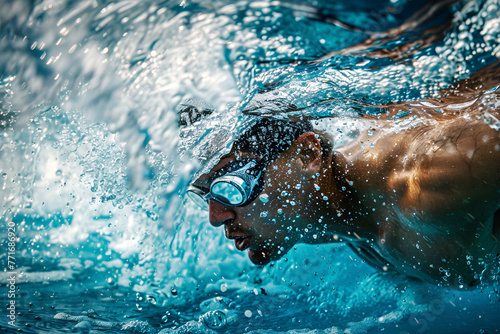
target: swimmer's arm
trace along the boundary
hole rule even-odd
[[[440,121],[445,120],[449,120],[461,115],[470,114],[479,114],[487,110],[499,116],[499,110],[490,110],[488,104],[491,99],[496,100],[500,99],[500,90],[495,88],[500,87],[500,61],[478,71],[469,78],[461,80],[455,83],[447,88],[440,91],[438,97],[428,98],[422,101],[416,101],[393,103],[378,105],[364,105],[364,107],[380,108],[383,112],[375,117],[363,115],[362,117],[373,118],[377,118],[383,120],[391,120],[400,118],[404,115],[422,117]]]
[[[416,54],[425,48],[442,39],[449,26],[448,22],[439,26],[433,26],[424,30],[421,28],[437,15],[450,8],[454,4],[459,0],[440,0],[438,1],[430,1],[401,25],[383,32],[379,31],[362,31],[370,35],[368,39],[359,44],[336,51],[330,52],[312,63],[318,63],[327,60],[336,55],[356,55],[360,54],[369,58],[390,58],[395,61]],[[399,39],[410,31],[417,32],[421,30],[412,42],[406,43],[399,47],[385,47],[383,46]],[[356,31],[356,29],[351,29],[348,27],[342,27],[344,28]]]

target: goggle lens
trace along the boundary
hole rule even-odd
[[[212,185],[211,190],[212,195],[215,199],[224,204],[227,204],[232,206],[236,206],[242,204],[244,200],[242,193],[242,189],[240,189],[234,185],[224,181],[218,182]]]
[[[208,200],[213,199],[223,204],[233,206],[239,206],[250,200],[255,187],[258,183],[261,171],[261,169],[257,175],[247,173],[247,170],[257,165],[255,161],[251,161],[251,162],[239,169],[228,173],[215,179],[212,183],[210,190],[203,190],[194,185],[189,186],[187,190],[190,198],[204,210],[208,209]],[[241,162],[237,163],[241,166]]]

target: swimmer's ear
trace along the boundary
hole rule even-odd
[[[302,168],[307,174],[311,174],[311,176],[317,173],[321,170],[322,157],[321,148],[321,144],[316,134],[312,132],[305,132],[295,140],[294,144],[299,159],[302,164]]]

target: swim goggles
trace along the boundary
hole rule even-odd
[[[242,206],[253,200],[257,195],[262,187],[262,182],[259,181],[266,163],[262,161],[258,163],[254,161],[251,161],[240,168],[232,171],[229,171],[236,166],[230,166],[227,173],[214,179],[211,183],[209,189],[195,185],[196,181],[192,183],[187,190],[188,196],[203,209],[208,209],[208,200],[212,199],[229,206]],[[243,164],[240,160],[235,168]]]

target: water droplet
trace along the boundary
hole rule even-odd
[[[269,197],[268,194],[261,194],[259,197],[260,201],[263,203],[267,203],[269,201]]]
[[[289,194],[285,191],[282,191],[281,194],[284,198],[285,197]]]
[[[282,214],[283,212],[283,210],[281,208],[277,210],[278,214]]]
[[[260,217],[263,218],[267,217],[268,215],[268,211],[263,211],[260,213]]]
[[[61,176],[62,175],[62,171],[61,170],[57,170],[56,173],[57,176]]]
[[[299,190],[300,188],[301,190],[301,184],[299,183],[295,185],[295,189]]]
[[[296,204],[294,201],[290,201],[290,205],[293,206],[297,205]]]
[[[320,190],[320,187],[316,184],[314,184],[315,190],[318,191]]]
[[[328,197],[327,196],[323,196],[323,200],[327,201],[328,199]]]
[[[155,297],[153,296],[147,295],[146,298],[149,303],[153,305],[156,305],[157,301]]]
[[[250,310],[246,310],[244,313],[246,317],[250,318],[252,316],[252,312]]]

